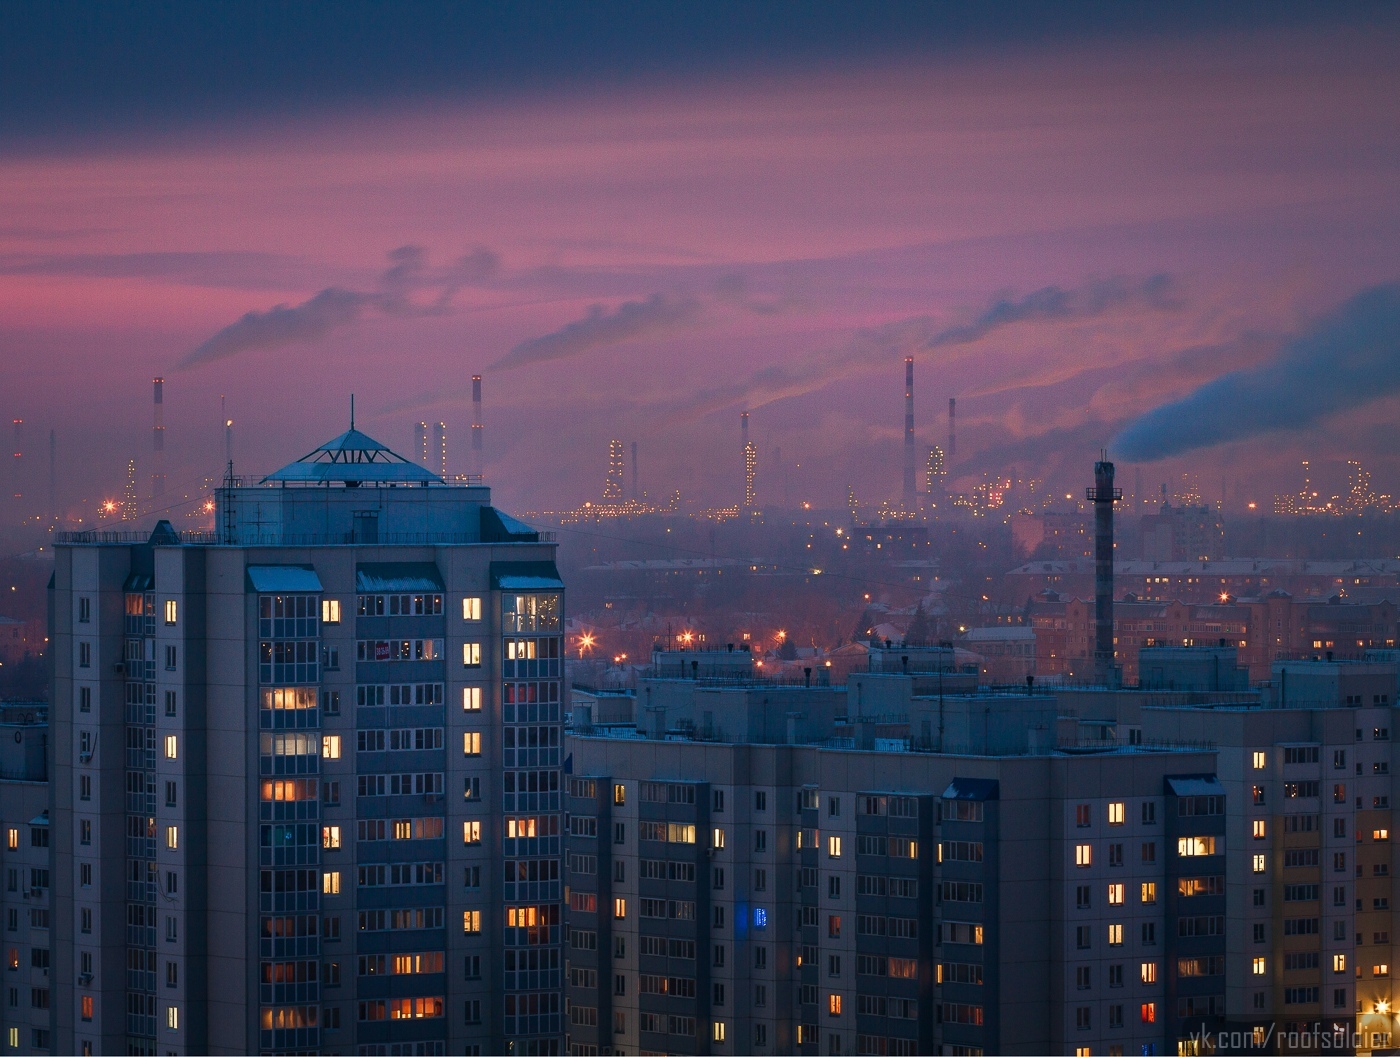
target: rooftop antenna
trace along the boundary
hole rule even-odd
[[[354,404],[355,398],[353,392],[350,396],[350,429],[354,431],[355,425],[355,413]]]

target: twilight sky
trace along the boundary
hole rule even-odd
[[[1122,5],[994,5],[972,14],[926,5],[540,5],[488,11],[425,3],[323,6],[63,5],[0,13],[0,296],[0,416],[25,418],[33,454],[56,428],[67,500],[117,493],[130,456],[148,473],[151,375],[165,375],[170,489],[216,472],[223,453],[218,397],[227,395],[239,472],[266,473],[344,428],[352,390],[362,428],[407,453],[417,420],[448,422],[451,470],[467,470],[470,374],[485,374],[488,479],[507,508],[560,508],[599,496],[608,438],[639,441],[643,487],[721,504],[739,496],[738,415],[747,407],[760,452],[759,498],[839,505],[850,483],[868,500],[898,495],[904,355],[915,356],[920,445],[943,443],[947,397],[959,398],[958,475],[1017,472],[1080,488],[1096,451],[1111,446],[1129,486],[1139,466],[1147,488],[1192,470],[1213,499],[1226,481],[1231,505],[1297,486],[1297,460],[1365,459],[1382,491],[1400,491],[1393,425],[1400,402],[1400,18],[1386,6],[1182,5],[1153,13]]]

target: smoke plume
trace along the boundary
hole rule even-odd
[[[377,291],[359,291],[330,286],[298,305],[281,304],[264,311],[250,311],[187,353],[178,366],[188,368],[254,350],[268,350],[312,341],[357,322],[368,309],[385,316],[429,315],[448,311],[455,294],[463,285],[485,281],[495,273],[500,262],[493,251],[480,247],[443,269],[430,268],[423,248],[405,245],[389,253],[390,267],[381,275]],[[424,291],[436,292],[425,304],[414,299]]]
[[[1004,326],[1024,322],[1058,321],[1093,317],[1126,303],[1139,301],[1158,308],[1177,307],[1172,295],[1172,281],[1170,275],[1158,274],[1139,282],[1132,282],[1120,277],[1090,283],[1071,291],[1057,286],[1048,286],[1017,299],[998,298],[968,323],[942,330],[930,339],[927,347],[934,348],[975,342]]]
[[[602,346],[670,330],[695,318],[701,311],[700,301],[689,298],[670,298],[658,293],[643,301],[627,301],[610,313],[600,305],[593,305],[585,318],[571,322],[551,333],[519,343],[492,365],[490,369],[505,369],[562,359],[581,354]]]
[[[1222,375],[1181,398],[1148,411],[1127,426],[1112,443],[1113,453],[1128,461],[1154,461],[1197,449],[1269,433],[1305,429],[1329,416],[1400,390],[1400,284],[1387,284],[1361,292],[1285,344],[1272,360],[1259,366]]]

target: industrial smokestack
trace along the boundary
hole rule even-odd
[[[950,460],[956,455],[956,433],[955,426],[956,398],[950,397],[949,401],[948,422],[948,448],[946,454],[947,459]]]
[[[415,425],[415,437],[414,448],[418,461],[426,468],[430,465],[429,446],[426,422],[421,421]]]
[[[14,418],[13,425],[12,469],[13,473],[13,497],[18,499],[23,497],[23,460],[24,438],[24,420],[20,418]]]
[[[631,497],[633,501],[640,502],[640,493],[638,485],[638,443],[633,441],[630,448],[631,460]]]
[[[49,463],[48,502],[50,518],[58,518],[58,507],[56,495],[57,489],[56,454],[56,431],[51,428],[49,438]]]
[[[472,390],[473,420],[471,434],[472,466],[471,472],[479,476],[483,473],[483,438],[484,428],[482,416],[482,376],[478,374],[472,376]]]
[[[434,453],[436,457],[438,474],[445,480],[447,476],[447,438],[445,422],[437,422],[434,427]]]
[[[906,508],[912,507],[915,501],[916,491],[916,467],[913,388],[914,380],[914,360],[911,356],[905,358],[905,405],[902,498]]]
[[[163,419],[163,377],[155,377],[153,381],[153,470],[151,476],[151,496],[153,500],[163,495],[165,488],[164,459],[163,454],[164,450],[165,430]]]
[[[1097,685],[1116,687],[1119,673],[1116,665],[1113,639],[1114,537],[1113,521],[1114,505],[1121,497],[1121,490],[1114,486],[1115,466],[1105,458],[1095,463],[1095,485],[1087,491],[1086,497],[1095,507],[1095,614],[1094,675]]]

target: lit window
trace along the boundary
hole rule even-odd
[[[1254,839],[1265,839],[1267,835],[1267,828],[1265,820],[1254,820],[1252,824],[1252,834]]]
[[[1155,1003],[1143,1003],[1140,1008],[1140,1021],[1145,1024],[1155,1023],[1156,1019],[1156,1012]]]
[[[1147,984],[1152,984],[1156,982],[1157,976],[1157,965],[1154,961],[1140,962],[1140,978],[1142,983]]]
[[[337,825],[328,825],[323,827],[323,849],[332,850],[337,850],[341,848],[341,827]]]
[[[721,849],[725,847],[725,833],[723,828],[719,827],[714,827],[712,835],[712,847],[715,849]]]
[[[841,846],[841,837],[837,836],[830,836],[828,839],[828,854],[830,858],[840,858],[842,849]]]
[[[1155,904],[1156,900],[1156,882],[1143,882],[1141,885],[1140,899],[1142,904]]]
[[[92,1021],[94,1013],[94,998],[88,994],[81,997],[81,1018],[85,1021]]]
[[[829,1016],[838,1017],[841,1015],[842,1001],[842,996],[838,994],[829,994],[828,999],[828,1010]]]
[[[471,934],[479,934],[482,930],[482,918],[481,911],[477,910],[468,910],[463,912],[464,933]]]
[[[166,828],[166,841],[168,849],[174,850],[178,850],[178,826],[171,825]]]
[[[177,735],[171,735],[165,736],[164,743],[165,758],[174,760],[178,758],[178,740]]]
[[[7,831],[7,849],[14,850],[18,849],[19,843],[19,832],[17,827],[10,827]]]
[[[464,844],[479,844],[481,841],[481,822],[478,820],[464,822]]]
[[[477,711],[481,710],[482,704],[482,687],[463,687],[463,707],[464,711]]]
[[[1266,958],[1262,957],[1255,957],[1252,961],[1252,969],[1254,975],[1265,975],[1267,967],[1266,962]]]
[[[341,604],[339,600],[335,599],[323,599],[322,604],[322,622],[326,624],[341,624]]]
[[[165,625],[177,625],[178,603],[176,599],[167,599],[164,604],[165,620]]]
[[[1388,841],[1388,829],[1381,828],[1373,830],[1372,840],[1378,842],[1384,842]]]
[[[1122,825],[1125,821],[1125,804],[1121,802],[1113,802],[1108,805],[1108,823],[1111,825]]]
[[[1255,751],[1253,754],[1253,767],[1257,770],[1261,770],[1265,768],[1266,764],[1266,754],[1262,751]]]
[[[614,918],[618,920],[622,920],[626,918],[626,899],[619,897],[614,899]]]
[[[330,895],[335,895],[340,893],[340,871],[325,871],[323,874],[323,894]]]
[[[482,599],[479,597],[464,597],[462,601],[462,619],[466,621],[480,621],[482,618]]]
[[[341,756],[341,735],[323,735],[322,757],[326,759],[339,759]]]
[[[714,1042],[724,1042],[726,1037],[726,1026],[724,1021],[713,1021],[713,1032],[712,1036]]]
[[[481,732],[465,732],[463,736],[464,738],[464,754],[468,756],[478,756],[481,752]]]
[[[463,643],[463,665],[466,667],[481,667],[481,644],[476,642]]]
[[[1266,872],[1266,856],[1263,854],[1255,854],[1252,858],[1252,867],[1253,873],[1261,874]]]
[[[179,1031],[179,1010],[178,1006],[167,1006],[166,1017],[168,1029],[172,1031]]]
[[[620,783],[615,783],[613,790],[613,801],[614,805],[619,806],[625,805],[626,799],[626,790],[624,785]]]
[[[1077,844],[1075,850],[1075,854],[1076,866],[1081,868],[1090,867],[1092,864],[1092,846],[1088,844]]]
[[[1122,905],[1125,901],[1125,886],[1121,883],[1108,884],[1108,901],[1110,905]]]
[[[1210,856],[1215,854],[1215,836],[1192,836],[1178,838],[1178,855],[1184,857]]]
[[[1108,942],[1109,946],[1121,946],[1123,941],[1123,926],[1120,924],[1110,924],[1108,927]]]
[[[1333,958],[1333,969],[1334,973],[1344,973],[1346,970],[1346,954],[1336,954]]]

